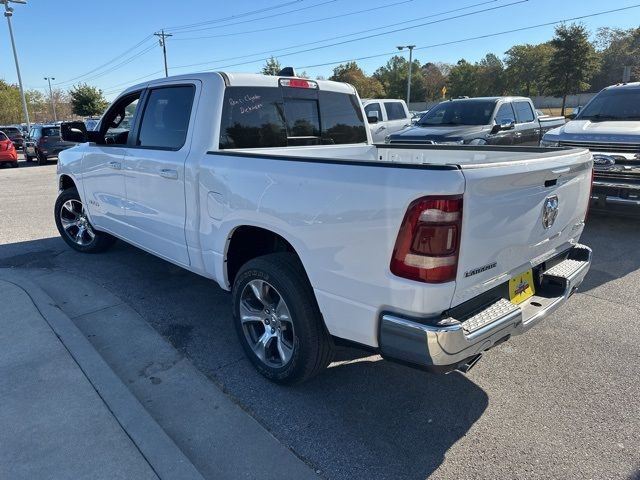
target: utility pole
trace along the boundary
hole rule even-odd
[[[164,63],[165,73],[165,77],[168,77],[167,55],[166,52],[166,37],[169,37],[173,35],[171,34],[166,34],[163,28],[160,33],[156,32],[154,35],[159,37],[159,43],[160,45],[163,49]]]
[[[20,72],[16,47],[12,29],[11,18],[13,14],[13,8],[9,6],[9,2],[23,4],[27,4],[26,0],[0,0],[0,4],[4,4],[5,10],[4,15],[7,19],[10,36],[13,52],[17,75],[23,110],[28,130],[30,131],[30,123],[27,105]]]
[[[51,80],[55,80],[55,77],[44,77],[44,79],[48,81],[50,95],[50,99],[53,112],[54,120],[56,122],[58,121],[57,117],[54,98],[52,93]]]
[[[409,67],[408,71],[407,92],[407,97],[406,101],[407,105],[408,106],[410,102],[411,84],[412,66],[412,52],[416,45],[408,45],[404,46],[397,46],[398,50],[402,51],[405,48],[409,49]]]

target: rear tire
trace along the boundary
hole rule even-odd
[[[18,168],[19,166],[18,162],[16,161],[17,162],[12,162],[11,165],[12,168]]]
[[[31,162],[33,161],[33,157],[26,154],[25,155],[25,161],[30,163]]]
[[[233,312],[234,322],[239,339],[247,356],[257,370],[268,379],[280,384],[299,384],[318,374],[330,363],[333,353],[331,338],[326,329],[311,286],[301,263],[294,253],[275,253],[252,259],[242,266],[235,279],[232,291]]]
[[[38,165],[45,165],[48,163],[47,156],[41,153],[37,153],[38,163]]]
[[[115,242],[115,238],[107,233],[97,231],[90,223],[84,206],[76,188],[69,188],[60,193],[55,203],[55,208],[54,212],[56,225],[60,234],[63,239],[70,247],[79,252],[86,253],[99,253],[104,251],[111,247]]]

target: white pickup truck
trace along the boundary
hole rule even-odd
[[[362,106],[353,86],[341,83],[249,74],[206,73],[171,77],[137,85],[124,91],[104,114],[97,131],[86,131],[82,122],[62,124],[63,138],[79,144],[61,153],[58,165],[59,196],[55,205],[55,220],[63,240],[78,252],[104,251],[118,238],[191,271],[211,279],[231,292],[235,327],[247,356],[264,376],[281,383],[302,382],[329,364],[335,340],[341,339],[372,349],[390,359],[438,372],[470,368],[484,351],[531,327],[564,303],[582,281],[590,266],[591,250],[579,244],[588,205],[592,158],[587,150],[433,145],[372,145]],[[124,118],[131,118],[129,131],[120,128]]]
[[[383,143],[388,135],[393,134],[402,130],[412,124],[412,117],[406,104],[403,100],[393,99],[362,99],[362,103],[365,111],[365,116],[370,128],[373,143]]]

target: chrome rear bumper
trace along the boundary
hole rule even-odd
[[[381,316],[379,339],[380,350],[383,357],[407,363],[433,371],[447,372],[454,369],[490,348],[514,335],[521,334],[551,314],[564,303],[582,282],[590,267],[592,252],[590,248],[582,245],[576,245],[571,249],[567,258],[551,268],[543,272],[542,286],[536,294],[520,305],[515,305],[504,299],[500,299],[467,317],[457,318],[448,317],[440,319],[436,324],[429,324],[387,313]]]

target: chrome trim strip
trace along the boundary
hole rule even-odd
[[[617,188],[633,190],[637,190],[640,191],[640,185],[623,183],[609,182],[598,180],[593,180],[593,187]]]

